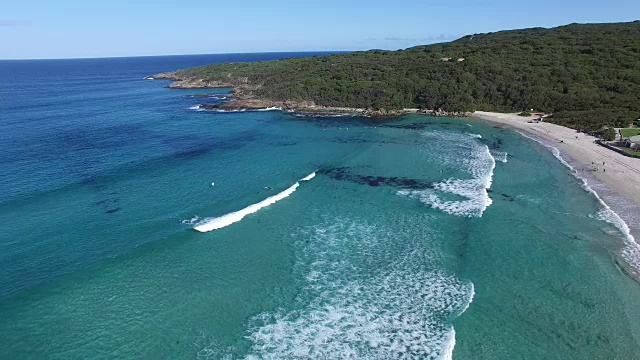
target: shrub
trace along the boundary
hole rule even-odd
[[[616,136],[616,132],[614,128],[608,128],[601,131],[601,135],[605,141],[611,141],[615,140]]]
[[[422,107],[426,109],[513,112],[531,109],[555,115],[547,121],[589,132],[599,131],[603,126],[620,128],[625,127],[640,116],[640,22],[611,24],[574,24],[551,29],[526,29],[468,36],[452,42],[415,47],[398,51],[380,50],[304,58],[295,58],[262,62],[215,64],[178,71],[176,76],[251,85],[247,90],[255,96],[277,101],[300,99],[312,101],[319,105],[365,108],[374,107],[393,109]],[[465,57],[465,62],[442,62],[443,57],[455,59]]]

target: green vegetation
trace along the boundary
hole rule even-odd
[[[525,111],[523,112],[522,112],[519,114],[517,115],[524,117],[528,117],[532,116],[532,113]]]
[[[354,53],[253,63],[232,63],[211,65],[179,71],[178,75],[239,83],[246,81],[259,87],[253,91],[255,95],[273,100],[312,100],[318,105],[396,109],[413,107],[454,111],[472,111],[476,110],[513,112],[531,108],[555,114],[548,121],[590,132],[601,130],[603,126],[626,127],[640,116],[640,21],[630,23],[571,25],[550,29],[536,28],[466,36],[453,42],[416,47],[399,51],[374,50]],[[443,58],[464,58],[464,61],[443,61]]]
[[[614,141],[616,137],[616,132],[614,128],[610,128],[610,127],[601,131],[600,134],[605,141]]]
[[[628,156],[636,158],[640,158],[640,152],[637,151],[633,149],[628,148],[624,148],[623,150]]]
[[[622,137],[623,138],[629,138],[633,136],[640,135],[640,129],[638,128],[624,128],[620,129],[620,130]]]

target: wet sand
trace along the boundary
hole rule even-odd
[[[474,116],[482,119],[507,125],[536,137],[542,138],[558,149],[561,153],[566,154],[581,165],[575,169],[581,172],[590,172],[595,178],[611,187],[616,192],[640,205],[640,159],[627,157],[596,144],[596,138],[569,128],[546,122],[536,123],[529,122],[536,116],[522,117],[515,114],[508,114],[484,112],[475,112]],[[594,166],[598,167],[600,171],[593,171]]]

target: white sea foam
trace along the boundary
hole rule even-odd
[[[200,222],[201,220],[201,218],[197,216],[195,216],[188,220],[182,220],[181,223],[185,225],[194,225]]]
[[[450,320],[463,312],[468,307],[473,295],[473,286],[439,270],[429,247],[421,246],[422,242],[416,242],[398,251],[397,243],[415,238],[415,234],[400,234],[397,230],[340,219],[334,219],[329,222],[298,233],[296,273],[305,283],[292,308],[263,313],[251,319],[248,338],[252,343],[248,359],[296,358],[301,359],[446,359],[450,358],[455,344],[455,335]]]
[[[314,172],[305,177],[300,180],[302,181],[308,181],[312,179],[316,176],[316,172]]]
[[[256,212],[263,208],[273,204],[291,195],[299,186],[299,182],[296,182],[295,184],[283,191],[275,195],[269,197],[257,203],[235,212],[229,213],[219,217],[206,219],[197,224],[194,229],[200,232],[207,232],[223,228],[239,221],[248,215]],[[300,181],[307,181],[315,177],[315,172],[301,179]]]
[[[208,98],[218,100],[224,100],[229,99],[227,96],[219,94],[194,94],[190,95],[186,95],[186,97],[191,98]]]
[[[277,107],[269,107],[267,108],[254,110],[257,111],[274,111],[281,110],[281,108]]]
[[[204,110],[200,108],[202,107],[199,107],[202,105],[197,105],[189,107],[190,110]]]
[[[220,113],[231,113],[246,112],[249,110],[245,109],[236,109],[232,110],[214,109],[206,110],[209,111]]]
[[[200,109],[203,110],[220,113],[229,113],[250,112],[260,112],[273,111],[277,111],[281,110],[280,108],[276,107],[268,107],[270,108],[254,109],[235,109],[231,110],[217,109]]]
[[[353,116],[355,115],[345,114],[332,114],[312,113],[300,113],[291,111],[291,115],[293,116],[300,117],[305,117],[326,118],[337,118],[344,117]]]
[[[455,339],[455,329],[452,328],[449,333],[448,335],[448,339],[445,343],[445,345],[442,352],[441,359],[444,360],[452,360],[453,358],[453,351],[455,347],[456,342]]]
[[[440,159],[444,164],[460,168],[471,175],[471,179],[459,179],[451,178],[433,184],[433,189],[417,190],[401,190],[396,193],[400,195],[416,198],[435,209],[441,210],[452,215],[471,217],[481,217],[485,210],[493,203],[487,191],[491,187],[496,161],[487,146],[478,142],[475,138],[452,133],[432,131],[424,134],[429,138],[429,142],[439,142],[438,147],[451,147],[442,153],[448,157]],[[450,194],[462,197],[467,200],[446,200],[442,194]]]
[[[469,134],[470,137],[480,139],[482,138],[482,135],[478,134]]]
[[[499,151],[491,150],[491,153],[495,160],[500,162],[507,163],[508,161],[508,153]]]
[[[635,240],[626,222],[614,211],[610,207],[600,196],[595,190],[589,186],[587,179],[579,175],[578,171],[565,160],[561,155],[559,149],[521,132],[516,131],[521,135],[538,143],[550,149],[556,158],[571,171],[572,175],[582,182],[582,188],[593,195],[603,207],[598,213],[596,218],[609,223],[613,225],[622,233],[625,244],[622,255],[626,262],[631,265],[636,273],[640,274],[640,246]]]

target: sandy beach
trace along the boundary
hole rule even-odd
[[[476,118],[503,125],[514,129],[546,145],[557,149],[561,158],[576,170],[576,175],[585,181],[588,190],[593,192],[605,206],[612,211],[604,220],[613,224],[623,233],[625,241],[620,250],[622,256],[631,267],[626,270],[633,278],[640,282],[640,246],[636,239],[640,239],[640,159],[630,158],[603,147],[595,143],[596,138],[569,128],[546,122],[536,123],[530,121],[537,116],[524,117],[513,114],[482,112],[477,111],[473,114]],[[593,171],[596,165],[599,171]]]
[[[563,154],[567,155],[582,166],[575,168],[579,172],[588,172],[597,179],[610,187],[619,194],[626,198],[631,200],[640,205],[640,159],[627,157],[603,147],[595,143],[596,138],[569,128],[546,122],[536,123],[530,123],[535,116],[523,117],[516,114],[509,114],[485,112],[478,112],[473,113],[478,118],[507,125],[523,132],[545,140],[555,147]],[[592,162],[597,163],[600,171],[594,172]]]

